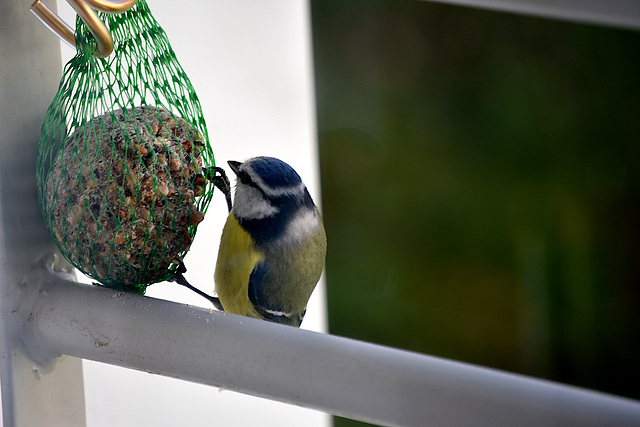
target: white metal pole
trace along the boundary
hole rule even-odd
[[[30,313],[14,311],[23,297],[34,290],[25,285],[24,278],[42,253],[53,251],[54,247],[41,218],[36,194],[35,167],[36,152],[45,111],[55,93],[61,73],[59,42],[29,13],[29,3],[23,0],[1,0],[0,5],[0,377],[2,385],[2,412],[5,427],[22,426],[83,426],[85,422],[84,396],[81,360],[69,357],[59,358],[54,366],[38,367],[25,354],[20,343],[23,324]],[[55,8],[55,1],[48,2]]]
[[[583,425],[640,425],[640,402],[620,398],[525,377],[329,335],[316,333],[248,318],[68,281],[57,277],[44,267],[26,279],[29,286],[38,289],[17,309],[31,314],[26,325],[30,338],[27,342],[35,355],[44,362],[54,354],[65,354],[210,385],[311,408],[342,416],[385,425],[418,426]]]
[[[513,13],[555,19],[566,20],[575,22],[609,26],[631,29],[640,30],[640,1],[634,0],[509,0],[426,0],[433,2]]]

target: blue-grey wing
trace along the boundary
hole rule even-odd
[[[265,260],[256,265],[249,277],[248,296],[257,311],[264,319],[275,323],[279,323],[299,327],[303,319],[304,313],[288,313],[283,305],[284,299],[280,292],[283,290],[278,288],[278,283],[274,279],[269,262]]]

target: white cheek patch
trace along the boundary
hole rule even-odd
[[[295,243],[304,240],[314,233],[317,232],[318,228],[319,219],[314,209],[300,209],[292,219],[288,225],[287,230],[283,237],[291,243]]]
[[[262,193],[257,189],[241,183],[236,184],[235,198],[233,208],[236,217],[240,219],[250,220],[253,219],[260,219],[272,216],[278,213],[278,209],[270,204],[264,197]]]

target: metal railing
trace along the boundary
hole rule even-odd
[[[491,10],[539,17],[623,28],[640,30],[640,2],[633,0],[503,0],[425,0],[433,2]]]
[[[26,278],[19,305],[12,310],[27,321],[22,326],[21,341],[30,358],[45,367],[63,354],[182,379],[319,410],[345,417],[387,425],[417,426],[426,425],[463,425],[473,421],[473,425],[630,425],[640,423],[640,403],[624,399],[525,377],[339,337],[307,331],[215,311],[77,283],[56,275],[51,257],[44,259]]]

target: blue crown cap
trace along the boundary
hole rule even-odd
[[[271,188],[283,188],[298,186],[302,181],[297,172],[290,166],[286,163],[276,158],[270,157],[257,157],[251,162],[251,166],[257,175],[261,177],[264,183]]]

